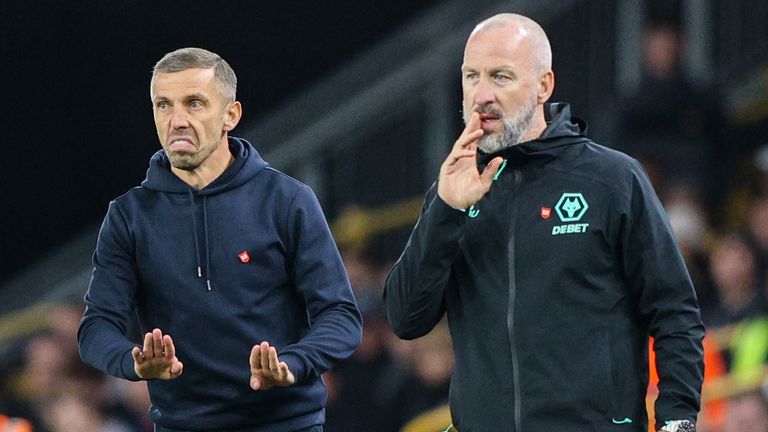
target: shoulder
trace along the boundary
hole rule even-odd
[[[565,170],[574,175],[579,176],[613,190],[627,198],[631,197],[633,187],[639,183],[649,183],[644,169],[637,160],[622,152],[594,142],[590,140],[586,140],[580,143],[573,145],[560,161],[559,168]]]
[[[287,190],[297,191],[308,187],[307,185],[296,179],[270,166],[266,166],[259,175],[270,183],[278,185]]]

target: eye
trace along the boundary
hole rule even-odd
[[[493,75],[494,80],[501,82],[507,82],[511,80],[511,77],[505,74],[497,73]]]
[[[189,107],[192,109],[199,109],[204,107],[204,104],[199,100],[192,100],[191,102],[190,100]]]
[[[475,72],[466,72],[464,75],[465,79],[469,80],[473,80],[477,78],[477,73]]]
[[[161,101],[156,103],[156,108],[161,111],[163,111],[167,110],[170,106],[170,104],[166,101]]]

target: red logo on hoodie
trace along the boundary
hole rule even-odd
[[[250,261],[250,257],[247,251],[242,251],[238,256],[239,260],[243,263],[247,263]]]
[[[551,216],[552,209],[547,207],[542,207],[541,210],[540,214],[543,220],[544,219],[549,219]]]

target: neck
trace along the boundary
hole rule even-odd
[[[220,140],[216,148],[198,167],[193,170],[189,171],[171,167],[171,171],[184,182],[197,190],[203,189],[219,177],[233,162],[234,158],[229,150],[228,139],[226,133]]]

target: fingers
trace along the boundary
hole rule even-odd
[[[281,382],[286,384],[291,385],[295,383],[295,377],[291,372],[288,366],[285,362],[280,362],[278,366],[280,371],[279,375]]]
[[[256,369],[260,369],[260,345],[254,345],[251,351],[249,358],[249,363],[251,370],[252,374]]]
[[[268,361],[269,369],[272,373],[277,374],[279,374],[278,363],[277,352],[275,348],[274,347],[270,347],[268,351]]]
[[[267,342],[263,342],[253,347],[249,358],[249,362],[252,372],[253,373],[262,370],[265,372],[269,372],[276,370],[277,360],[276,351],[274,347],[270,347]],[[270,357],[273,351],[274,353],[274,368],[270,367]]]
[[[465,129],[467,130],[474,131],[478,129],[481,129],[481,124],[480,115],[477,111],[473,111],[470,116],[470,118]]]
[[[152,332],[152,341],[153,353],[154,357],[159,357],[163,356],[164,351],[163,342],[163,336],[161,330],[156,328]]]
[[[181,375],[183,371],[183,363],[179,361],[177,361],[171,365],[170,372],[171,377],[173,378],[177,377]]]
[[[470,148],[483,136],[484,132],[481,128],[473,131],[464,133],[458,138],[454,145],[452,151],[456,151],[462,149]]]
[[[260,390],[262,387],[262,383],[261,378],[257,375],[252,374],[251,377],[250,381],[250,385],[253,390]]]
[[[261,367],[265,372],[270,370],[269,365],[269,361],[268,354],[270,347],[268,343],[266,342],[262,342],[261,344],[260,357],[260,363]]]
[[[498,173],[500,167],[503,161],[502,157],[496,157],[487,164],[481,175],[481,179],[483,184],[489,187],[492,184],[494,176]]]
[[[460,150],[451,152],[448,157],[446,161],[447,165],[450,166],[456,164],[460,160],[466,158],[475,158],[477,153],[475,149],[467,149],[465,150]]]
[[[171,360],[176,356],[175,347],[172,340],[173,339],[167,334],[162,337],[162,345],[164,350],[164,354],[165,358]]]
[[[462,133],[454,144],[453,150],[455,150],[466,147],[481,138],[484,133],[482,129],[478,112],[473,112],[470,117],[470,119]]]
[[[293,384],[296,380],[285,362],[280,362],[278,357],[276,348],[265,341],[253,346],[249,358],[249,362],[251,370],[250,386],[253,390],[268,389],[277,386],[284,386]]]
[[[169,360],[175,357],[176,353],[172,338],[168,335],[163,335],[161,330],[156,328],[151,332],[146,333],[144,337],[143,346],[140,351],[137,346],[136,350],[139,350],[139,356],[144,360],[157,357],[164,357]]]
[[[145,358],[148,357],[153,357],[154,355],[153,345],[152,340],[152,334],[153,333],[149,332],[145,334],[143,344],[142,353]]]
[[[135,347],[131,350],[131,354],[135,364],[140,365],[145,361],[144,355],[139,347]]]

